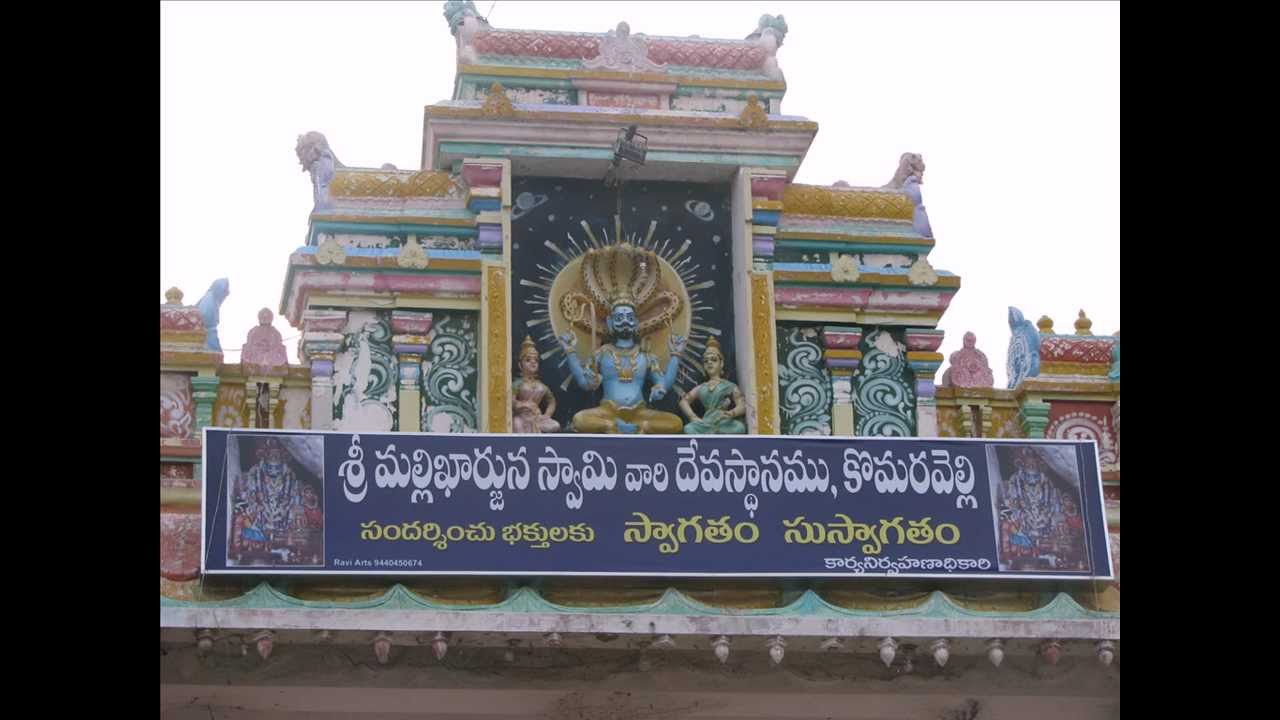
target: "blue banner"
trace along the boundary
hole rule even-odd
[[[514,575],[991,577],[1105,579],[1112,577],[1096,447],[1092,442],[1065,441],[734,436],[663,436],[363,434],[211,428],[205,430],[202,570],[211,573],[276,574],[461,574]]]

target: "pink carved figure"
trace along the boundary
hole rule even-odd
[[[264,308],[258,312],[259,325],[249,331],[246,344],[242,348],[241,362],[243,367],[255,374],[267,374],[273,369],[277,370],[287,367],[288,361],[281,334],[272,326],[273,314],[269,309]]]
[[[950,355],[950,367],[945,371],[941,383],[943,387],[957,387],[966,388],[993,387],[994,383],[993,374],[985,354],[976,349],[976,336],[971,332],[966,332],[963,338],[963,348]]]
[[[516,433],[553,433],[560,431],[560,423],[551,417],[556,407],[556,400],[547,385],[541,382],[538,376],[539,354],[531,337],[525,337],[519,356],[520,378],[513,383],[513,425]],[[548,403],[544,413],[541,405],[545,399]]]

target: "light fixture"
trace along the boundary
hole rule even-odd
[[[620,129],[613,147],[614,154],[605,177],[605,187],[616,187],[620,182],[619,172],[623,159],[644,166],[647,153],[647,137],[637,132],[637,125],[633,125]]]

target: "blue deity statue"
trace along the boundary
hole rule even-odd
[[[229,294],[229,279],[221,278],[212,283],[209,289],[196,305],[202,315],[207,331],[206,348],[221,352],[220,342],[217,333],[217,327],[220,321],[219,314],[219,307]]]
[[[644,388],[646,376],[653,383],[647,399],[655,403],[669,392],[676,379],[679,366],[678,354],[684,350],[687,338],[673,333],[668,340],[669,359],[665,368],[661,368],[655,355],[642,352],[636,341],[639,320],[634,300],[626,292],[615,296],[611,304],[606,326],[612,341],[602,345],[591,357],[588,366],[584,368],[575,351],[576,337],[571,330],[557,338],[567,356],[573,379],[580,389],[590,392],[603,387],[603,399],[600,406],[583,410],[574,415],[571,426],[578,433],[680,434],[684,424],[677,415],[648,408],[645,401]]]

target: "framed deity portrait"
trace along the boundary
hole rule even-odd
[[[319,435],[260,434],[230,437],[227,447],[227,524],[226,563],[228,567],[323,567],[325,511],[323,437]]]
[[[1075,446],[1044,444],[1000,444],[987,447],[999,568],[1001,572],[1079,572],[1087,575],[1091,569],[1082,495],[1081,471]]]

